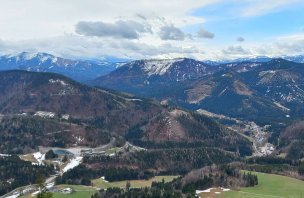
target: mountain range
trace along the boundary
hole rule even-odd
[[[262,120],[267,117],[270,121],[274,119],[282,121],[291,116],[298,117],[304,114],[303,104],[304,90],[303,83],[304,75],[303,70],[304,64],[292,62],[284,59],[272,59],[268,61],[258,62],[252,61],[229,63],[212,65],[191,59],[178,59],[172,60],[168,65],[168,60],[159,60],[135,61],[124,65],[107,75],[98,78],[91,82],[94,86],[95,85],[120,91],[128,92],[145,97],[152,97],[166,102],[173,103],[192,110],[205,109],[209,111],[243,119],[256,120]]]
[[[113,138],[117,141],[157,142],[198,142],[202,146],[213,147],[217,141],[222,142],[218,147],[236,152],[245,149],[246,154],[251,152],[251,144],[243,137],[208,118],[201,115],[176,108],[162,105],[156,101],[132,97],[117,93],[84,85],[58,74],[17,71],[10,71],[0,72],[0,110],[1,116],[0,123],[0,139],[2,143],[0,147],[0,153],[17,153],[34,150],[39,146],[58,146],[62,147],[77,146],[87,146],[92,147],[107,143]]]
[[[94,79],[93,75],[80,78],[87,84],[104,88],[96,88],[82,84],[70,79],[74,74],[74,68],[81,68],[82,74],[93,68],[104,68],[99,64],[88,61],[78,61],[60,58],[47,54],[40,53],[32,55],[27,53],[22,53],[17,56],[3,56],[0,60],[5,63],[0,66],[4,71],[0,73],[1,84],[0,109],[4,134],[20,131],[20,127],[25,125],[26,135],[34,131],[38,135],[36,140],[24,138],[23,146],[14,150],[14,152],[23,152],[28,149],[34,149],[38,142],[43,145],[62,146],[80,145],[85,146],[96,146],[107,142],[113,137],[122,141],[147,142],[185,141],[189,142],[202,141],[207,145],[214,141],[214,137],[210,139],[209,135],[214,132],[211,126],[216,126],[215,131],[225,135],[218,137],[234,137],[229,130],[222,125],[214,124],[212,119],[202,118],[195,113],[190,112],[203,109],[216,114],[245,121],[253,121],[261,126],[270,125],[270,130],[278,140],[281,131],[295,119],[299,119],[303,116],[304,110],[303,103],[304,95],[303,78],[304,80],[303,64],[290,61],[281,58],[271,59],[264,57],[236,62],[217,63],[205,62],[187,58],[140,60],[124,63],[112,63],[112,72],[100,74]],[[54,134],[48,140],[42,139],[42,129],[49,134]],[[220,147],[236,151],[234,143],[232,147],[229,143]],[[38,73],[14,70],[16,66],[19,69],[39,71]],[[1,149],[11,150],[9,140]],[[55,135],[54,131],[66,131],[65,135]],[[207,133],[198,135],[199,130]],[[150,99],[146,98],[158,99],[160,103]],[[52,68],[61,68],[53,72]],[[68,74],[62,72],[63,67]],[[58,74],[64,74],[70,78],[65,77]],[[138,97],[133,96],[125,93],[131,93]],[[98,134],[98,139],[92,137]],[[10,128],[11,124],[17,128]],[[180,105],[183,109],[175,107]],[[5,141],[9,137],[4,136]],[[53,64],[57,66],[47,66]]]
[[[304,63],[300,63],[301,58],[296,62],[280,58],[272,59],[265,57],[227,62],[198,61],[190,58],[138,60],[125,63],[113,62],[83,61],[65,59],[42,53],[33,54],[23,53],[14,56],[1,56],[0,61],[0,86],[0,158],[5,164],[2,169],[11,170],[3,176],[5,183],[0,194],[10,191],[10,180],[19,175],[7,162],[19,165],[18,171],[24,171],[26,167],[42,167],[41,171],[48,176],[55,167],[51,165],[48,172],[48,163],[55,163],[60,171],[60,165],[65,166],[63,170],[75,163],[71,169],[56,178],[56,184],[62,183],[88,185],[95,179],[103,177],[115,179],[140,179],[162,174],[172,174],[183,175],[189,171],[209,165],[214,168],[215,164],[219,165],[221,171],[228,175],[234,174],[229,167],[236,167],[242,170],[250,170],[281,174],[301,178],[301,168],[304,155],[303,121],[304,111],[303,101],[304,97]],[[70,160],[67,155],[57,158],[53,149],[57,151],[74,151]],[[30,162],[26,165],[20,160],[41,160],[44,164],[35,165]],[[17,183],[24,180],[18,177],[16,187],[34,182]],[[225,183],[230,181],[223,180],[217,171],[214,177]],[[26,175],[33,177],[36,173],[27,168]],[[53,159],[43,157],[53,152]]]
[[[58,57],[50,54],[44,53],[35,53],[21,52],[23,53],[7,55],[0,56],[0,71],[16,69],[23,70],[41,72],[49,72],[58,73],[67,76],[71,78],[82,82],[90,80],[109,73],[114,70],[117,66],[122,63],[114,61],[105,61],[75,60]]]

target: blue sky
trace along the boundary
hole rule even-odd
[[[300,33],[304,31],[304,8],[302,4],[295,4],[295,6],[286,6],[286,8],[282,8],[275,10],[271,10],[268,12],[246,17],[242,16],[239,12],[241,12],[240,6],[236,5],[231,5],[231,3],[219,3],[194,10],[191,14],[195,16],[205,17],[206,21],[203,25],[205,28],[215,33],[218,37],[214,42],[225,43],[235,41],[235,38],[241,36],[248,40],[253,41],[257,40],[264,41],[278,36],[296,33]],[[198,28],[194,26],[193,29]]]
[[[164,58],[187,57],[205,60],[232,59],[236,58],[262,56],[279,56],[304,54],[304,2],[300,0],[174,0],[167,1],[159,0],[92,0],[88,1],[78,0],[0,0],[0,54],[18,53],[23,51],[34,52],[44,52],[72,58],[87,58],[102,59],[106,57],[112,57],[136,59],[149,58]]]

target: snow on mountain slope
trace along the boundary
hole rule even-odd
[[[163,78],[169,81],[182,81],[190,79],[195,79],[202,76],[213,73],[219,70],[220,66],[212,65],[207,64],[203,62],[191,59],[185,58],[180,58],[176,59],[160,59],[142,60],[138,60],[125,64],[121,66],[115,71],[113,75],[121,74],[122,75],[131,73],[135,76],[139,76],[144,77],[148,79],[155,77]]]
[[[17,69],[30,71],[43,72],[50,72],[62,74],[77,80],[81,81],[85,81],[90,80],[109,73],[116,68],[118,63],[109,62],[105,61],[101,62],[84,60],[72,60],[54,56],[50,54],[44,53],[33,53],[24,52],[17,54],[13,54],[0,56],[0,70],[12,70]]]
[[[174,63],[177,63],[183,60],[184,59],[168,59],[166,60],[153,60],[145,61],[144,66],[143,64],[143,69],[147,72],[149,76],[154,75],[164,75],[170,68]]]

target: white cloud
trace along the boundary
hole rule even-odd
[[[180,29],[172,25],[165,25],[167,26],[163,26],[160,30],[160,38],[163,40],[179,40],[181,41],[185,39],[185,33]]]
[[[237,36],[236,41],[240,42],[244,42],[246,40],[242,37],[238,37]]]
[[[281,36],[267,42],[245,42],[241,45],[219,46],[205,45],[199,42],[185,39],[183,42],[177,41],[163,41],[159,38],[155,37],[155,42],[150,41],[140,40],[129,40],[125,39],[121,40],[113,38],[85,37],[74,34],[70,34],[62,36],[45,39],[40,39],[20,41],[15,42],[11,41],[0,40],[0,54],[15,53],[22,51],[37,52],[45,52],[60,56],[72,58],[102,58],[106,56],[111,56],[123,58],[139,59],[154,58],[183,57],[188,57],[202,60],[207,59],[216,60],[231,59],[245,57],[266,56],[277,57],[275,56],[296,55],[304,54],[304,33]]]
[[[141,33],[145,33],[148,32],[152,33],[150,26],[145,26],[144,24],[134,21],[129,20],[125,21],[120,20],[113,23],[106,23],[101,21],[99,22],[92,22],[82,21],[77,23],[76,26],[76,30],[75,30],[78,34],[86,36],[108,37],[122,38],[131,39],[137,39],[139,38]]]
[[[11,53],[23,51],[38,51],[51,53],[56,55],[72,57],[95,57],[112,56],[135,59],[159,57],[178,57],[185,56],[200,59],[224,59],[242,56],[271,55],[289,55],[303,53],[304,38],[302,34],[273,38],[275,34],[267,39],[259,38],[252,42],[252,36],[236,31],[234,35],[230,34],[231,38],[224,37],[225,32],[210,32],[204,29],[197,30],[201,27],[210,27],[205,24],[206,20],[203,15],[192,15],[193,11],[203,8],[208,5],[223,2],[229,18],[231,14],[236,21],[242,18],[253,17],[284,9],[301,2],[300,0],[246,0],[242,1],[230,0],[172,0],[168,1],[160,0],[113,0],[109,1],[103,0],[92,0],[88,1],[78,0],[16,0],[12,1],[6,0],[0,1],[0,53]],[[247,41],[235,46],[235,35],[245,36]],[[237,41],[245,41],[240,36]],[[207,20],[213,20],[212,16]],[[200,38],[211,38],[209,39],[197,39]]]
[[[273,11],[277,11],[280,9],[285,8],[290,5],[300,3],[303,1],[301,0],[245,0],[245,1],[241,3],[245,3],[245,7],[242,12],[242,15],[245,16],[249,17],[250,16],[255,16],[259,15],[266,14]]]
[[[215,35],[213,34],[215,33],[213,33],[201,28],[197,33],[197,37],[202,38],[204,38],[213,39]]]
[[[251,55],[251,52],[249,50],[245,49],[241,46],[230,46],[226,49],[222,50],[222,53],[225,55],[230,55],[238,57],[246,55]]]
[[[201,17],[190,16],[189,13],[193,10],[216,2],[219,0],[206,0],[202,1],[194,0],[189,0],[185,2],[184,0],[172,0],[168,1],[158,0],[114,0],[108,1],[102,0],[89,0],[91,1],[75,0],[17,0],[11,1],[8,0],[0,2],[0,27],[6,27],[1,29],[0,38],[12,40],[18,40],[44,38],[63,35],[64,32],[71,33],[74,31],[74,25],[80,21],[102,21],[112,23],[118,20],[134,20],[138,19],[138,15],[143,16],[148,20],[157,17],[163,17],[168,21],[178,27],[194,24],[203,23],[204,19]]]

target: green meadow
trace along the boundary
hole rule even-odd
[[[278,198],[304,198],[304,181],[303,181],[288,177],[270,174],[258,173],[253,174],[257,174],[259,183],[257,186],[248,188],[242,188],[238,191],[230,191],[222,193],[216,197],[223,198]]]

